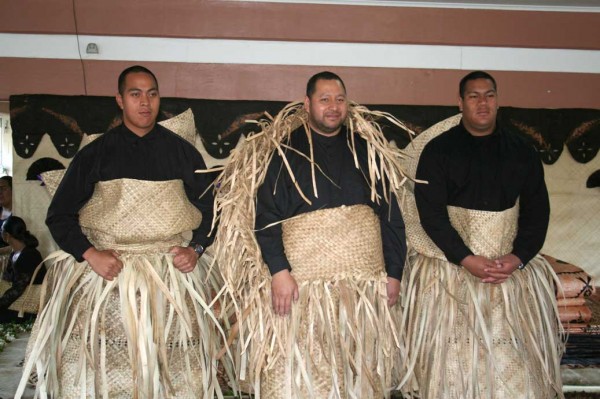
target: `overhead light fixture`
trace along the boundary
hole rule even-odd
[[[86,47],[86,53],[89,54],[99,54],[99,48],[97,44],[95,43],[88,43]]]

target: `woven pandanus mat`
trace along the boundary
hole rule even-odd
[[[332,280],[349,277],[359,279],[363,276],[370,278],[384,271],[380,224],[377,217],[369,206],[363,205],[355,205],[317,211],[283,222],[283,238],[286,256],[292,266],[293,274],[298,282],[314,280]]]
[[[16,300],[9,307],[9,309],[14,311],[34,314],[38,312],[40,303],[40,299],[41,285],[34,285],[28,286],[24,293]],[[12,285],[8,282],[0,279],[0,296],[2,296]]]

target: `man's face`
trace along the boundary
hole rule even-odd
[[[160,104],[160,97],[157,85],[151,75],[143,72],[135,72],[127,75],[125,79],[125,83],[123,93],[116,96],[117,103],[123,111],[123,121],[126,127],[139,136],[143,136],[153,129],[158,113]]]
[[[8,182],[0,179],[0,207],[11,207],[12,203],[12,190],[10,187]]]
[[[466,82],[464,97],[459,99],[459,107],[463,114],[462,119],[463,124],[470,133],[476,136],[484,136],[492,133],[495,127],[498,107],[497,94],[492,82],[487,79],[477,79]]]
[[[320,134],[327,136],[332,136],[337,134],[346,118],[348,111],[348,105],[345,91],[339,80],[318,80],[315,86],[315,90],[311,97],[306,97],[304,105],[309,117],[309,124],[313,130]]]

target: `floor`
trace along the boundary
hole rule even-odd
[[[0,399],[6,399],[13,398],[17,389],[22,372],[21,362],[23,361],[29,333],[18,335],[15,340],[8,344],[0,354]],[[33,399],[35,390],[28,386],[23,397],[25,399]]]

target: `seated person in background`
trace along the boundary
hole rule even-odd
[[[2,176],[0,179],[0,224],[9,217],[12,213],[12,176]],[[0,237],[0,254],[7,254],[11,251],[7,243]]]
[[[9,257],[7,266],[0,283],[0,292],[4,291],[0,299],[0,322],[4,322],[30,319],[36,316],[27,312],[25,318],[18,318],[18,313],[19,309],[12,310],[8,308],[20,297],[24,294],[33,277],[35,271],[37,267],[42,261],[42,257],[40,253],[36,248],[38,245],[38,239],[28,231],[25,222],[20,218],[15,216],[11,216],[6,219],[2,225],[1,231],[2,239],[7,242],[12,251]],[[33,284],[41,284],[46,271],[44,267],[37,275]],[[35,301],[39,300],[39,297],[32,300]]]

